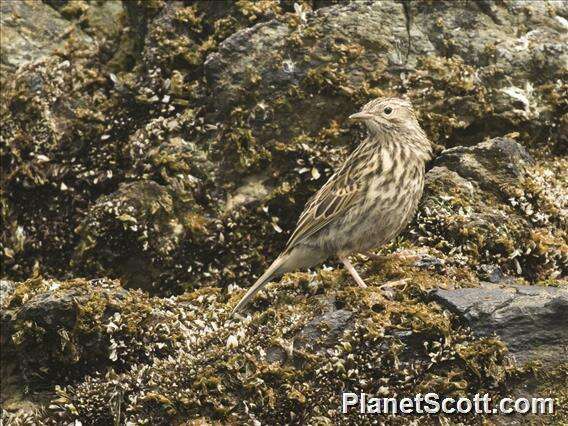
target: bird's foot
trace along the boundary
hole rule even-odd
[[[383,255],[379,255],[371,252],[366,252],[362,254],[369,259],[368,260],[383,262],[387,259],[387,256]]]
[[[409,279],[405,278],[406,279],[395,280],[397,281],[391,281],[383,284],[379,286],[379,289],[384,290],[382,289],[388,288],[392,288],[392,287],[405,285],[408,283]]]
[[[363,253],[368,259],[375,261],[384,262],[389,259],[395,259],[403,261],[408,261],[413,262],[418,260],[421,256],[409,250],[402,250],[404,251],[397,252],[390,255],[379,255],[374,253],[368,252]]]

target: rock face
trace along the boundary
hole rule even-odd
[[[510,351],[518,361],[539,360],[552,364],[558,364],[566,361],[566,354],[564,350],[568,342],[568,288],[541,287],[517,285],[498,285],[486,283],[477,288],[465,288],[457,290],[436,290],[433,295],[434,299],[460,315],[477,335],[484,336],[498,335],[507,345]]]
[[[535,163],[533,159],[523,146],[510,139],[504,138],[496,138],[468,147],[457,147],[444,151],[434,162],[434,167],[442,166],[457,173],[467,180],[476,182],[482,190],[489,191],[506,184],[513,185],[524,176],[528,165]]]
[[[2,327],[2,346],[17,356],[20,370],[25,381],[41,388],[51,383],[66,383],[110,365],[120,369],[119,364],[141,362],[149,357],[166,356],[173,353],[172,349],[176,344],[174,324],[169,325],[171,333],[166,343],[154,327],[162,328],[163,316],[168,316],[168,302],[159,300],[151,310],[149,297],[139,292],[129,292],[122,288],[118,282],[105,279],[93,280],[73,280],[66,282],[31,279],[22,284],[9,297],[1,315]],[[35,349],[41,347],[41,352]]]
[[[121,30],[120,22],[124,13],[121,1],[113,0],[94,6],[84,2],[45,2],[22,0],[4,2],[0,5],[1,19],[0,32],[2,40],[1,73],[3,82],[21,66],[31,61],[35,61],[47,58],[55,54],[67,54],[74,51],[79,51],[96,42],[107,41],[116,41],[120,38]]]
[[[206,284],[251,281],[283,247],[307,198],[320,186],[356,144],[360,134],[345,118],[373,96],[402,95],[410,97],[429,136],[439,147],[472,146],[486,138],[516,132],[517,143],[537,151],[561,152],[564,132],[566,34],[563,3],[512,3],[487,8],[474,3],[405,4],[392,2],[356,2],[291,13],[291,7],[270,2],[225,4],[166,2],[126,2],[123,16],[130,30],[120,35],[120,42],[90,45],[76,54],[25,65],[7,87],[2,103],[2,159],[12,172],[5,177],[3,213],[7,226],[2,236],[6,274],[22,280],[38,269],[49,276],[61,277],[70,272],[123,278],[128,285],[146,288],[158,294],[174,294]],[[515,221],[513,233],[523,234],[523,244],[538,247],[511,259],[518,238],[504,236],[498,249],[474,243],[467,257],[499,253],[507,270],[535,282],[565,273],[561,212],[566,209],[565,197],[556,196],[565,181],[547,176],[565,168],[565,159],[543,153],[525,173],[533,178],[516,177],[505,196],[530,209],[519,214],[528,224]],[[122,232],[124,214],[106,218],[102,225],[95,221],[104,200],[113,199],[118,212],[130,207],[128,200],[137,197],[135,181],[155,182],[185,207],[170,212],[176,235],[172,240],[171,227],[164,227],[167,250],[148,243],[144,225]],[[463,253],[463,237],[451,225],[452,235],[431,244]],[[65,10],[56,7],[64,16],[95,16],[95,6]],[[483,189],[500,180],[499,171],[487,162]],[[261,176],[262,189],[242,198],[243,187]],[[145,280],[138,280],[131,267],[141,258],[146,259]],[[151,218],[154,212],[137,210],[139,218]],[[86,28],[95,28],[95,19],[85,21]],[[459,150],[450,155],[472,156]],[[151,209],[152,203],[143,203],[141,209]]]
[[[1,64],[2,76],[14,73],[18,67],[30,61],[45,58],[54,53],[55,50],[64,48],[65,44],[69,39],[74,37],[73,42],[84,46],[93,40],[84,34],[68,21],[60,16],[55,10],[41,2],[27,1],[6,1],[0,6],[1,18],[2,53]]]
[[[121,423],[179,424],[195,421],[234,423],[273,423],[274,417],[293,424],[363,423],[356,412],[337,418],[338,396],[344,389],[389,395],[435,391],[452,397],[486,392],[503,396],[508,386],[531,375],[538,396],[549,395],[568,402],[566,368],[522,370],[524,360],[559,361],[565,341],[565,292],[568,267],[568,175],[566,169],[568,10],[567,2],[454,2],[242,1],[235,2],[93,1],[2,2],[2,70],[9,70],[0,102],[2,179],[1,191],[2,347],[11,361],[2,365],[2,422],[22,424]],[[436,157],[428,166],[425,192],[417,216],[404,235],[383,249],[384,261],[353,260],[370,286],[366,291],[352,287],[348,277],[330,261],[318,275],[290,274],[256,298],[244,321],[228,320],[228,312],[246,288],[282,249],[306,200],[318,189],[364,135],[345,118],[376,96],[410,97],[423,127],[435,145]],[[391,254],[401,249],[420,256],[416,262]],[[560,408],[551,422],[567,422],[568,414]],[[477,423],[478,417],[450,418],[447,422]],[[384,421],[405,425],[409,419],[394,417]],[[427,296],[437,287],[436,302]]]

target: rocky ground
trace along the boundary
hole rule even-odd
[[[2,420],[8,424],[65,424],[77,419],[84,424],[144,423],[149,424],[237,423],[360,424],[372,419],[338,415],[342,389],[390,396],[432,391],[445,395],[551,396],[557,399],[554,417],[494,417],[486,420],[500,424],[568,422],[568,220],[568,113],[568,8],[565,2],[395,2],[275,1],[199,2],[2,1],[2,98],[0,103],[2,175]],[[230,320],[227,315],[244,290],[283,247],[307,198],[324,182],[364,133],[345,119],[373,96],[409,96],[437,152],[428,168],[426,190],[416,219],[396,241],[381,250],[384,261],[354,258],[370,288],[360,290],[331,259],[322,269],[287,275],[259,295],[244,318]],[[448,416],[444,419],[416,417],[418,424],[440,422],[479,424],[480,418]],[[392,416],[385,422],[405,425],[409,418]]]

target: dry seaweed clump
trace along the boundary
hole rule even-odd
[[[351,423],[364,420],[355,409],[344,416],[339,413],[341,391],[363,392],[386,396],[409,395],[426,390],[454,396],[486,391],[496,395],[514,369],[508,364],[506,347],[495,338],[475,338],[454,315],[424,297],[424,289],[442,275],[428,273],[432,282],[426,285],[409,274],[407,284],[388,300],[378,286],[384,281],[377,275],[368,276],[369,289],[361,289],[349,285],[343,271],[325,271],[317,276],[301,273],[287,275],[279,286],[272,286],[256,300],[250,314],[238,319],[228,319],[228,313],[243,292],[232,287],[226,295],[209,287],[169,299],[149,298],[136,291],[126,291],[109,281],[89,282],[80,280],[58,283],[38,280],[21,284],[34,289],[24,291],[32,296],[24,302],[18,295],[13,297],[11,307],[19,312],[10,322],[21,327],[15,334],[27,349],[43,344],[48,354],[62,353],[63,348],[75,347],[80,361],[89,355],[90,342],[97,341],[100,358],[89,363],[96,371],[82,370],[84,377],[75,376],[71,383],[56,374],[57,358],[42,357],[44,364],[34,363],[40,355],[19,353],[30,371],[48,370],[57,393],[44,413],[38,415],[43,425],[77,420],[91,424],[133,423],[166,424],[199,420],[244,423],[257,421],[265,423],[278,419],[282,423]],[[46,299],[68,301],[64,307],[52,312],[74,312],[78,318],[73,325],[55,321],[49,324],[40,317],[31,315],[34,306],[51,307]],[[395,424],[404,423],[405,419],[394,416],[385,420]],[[77,372],[79,361],[66,370]],[[465,417],[460,421],[473,424],[475,419]],[[59,330],[59,336],[41,337]],[[71,294],[80,302],[73,306]],[[415,419],[428,424],[429,418]]]

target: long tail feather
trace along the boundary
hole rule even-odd
[[[231,313],[231,316],[243,309],[250,301],[255,294],[259,291],[273,278],[283,274],[288,271],[285,267],[289,258],[289,254],[283,254],[275,260],[262,276],[253,284],[235,307]]]

